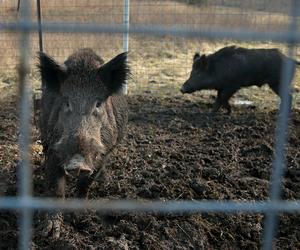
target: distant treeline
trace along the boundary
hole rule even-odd
[[[200,5],[204,5],[231,7],[235,7],[243,9],[249,9],[259,11],[275,12],[288,14],[290,12],[291,6],[291,0],[253,0],[249,1],[235,0],[175,0],[175,1],[189,4]]]
[[[186,2],[188,4],[199,4],[199,5],[208,3],[209,0],[182,0],[182,2]]]

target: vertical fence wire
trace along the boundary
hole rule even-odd
[[[128,52],[129,48],[129,36],[130,18],[130,0],[124,0],[124,5],[123,10],[124,8],[123,24],[126,31],[123,35],[123,50],[126,52]]]
[[[295,69],[295,62],[286,58],[283,64],[280,85],[280,91],[281,101],[277,120],[275,153],[273,163],[273,168],[270,183],[270,189],[269,198],[273,201],[277,201],[281,199],[282,189],[282,180],[284,176],[286,147],[288,138],[288,131],[289,117],[291,109],[291,84]],[[276,236],[276,232],[278,228],[278,214],[270,211],[270,212],[266,214],[264,229],[263,249],[268,250],[272,249],[274,236]],[[292,34],[297,31],[297,17],[299,10],[300,4],[298,0],[292,0],[289,33]],[[295,42],[292,40],[288,40],[288,57],[293,59]]]
[[[19,142],[20,162],[19,167],[19,191],[21,200],[26,204],[28,198],[30,198],[32,193],[32,173],[29,161],[30,124],[30,106],[28,74],[30,66],[29,61],[30,46],[29,41],[29,34],[26,29],[22,29],[20,36],[20,55],[19,78],[19,91],[20,100],[19,107],[20,113],[19,117],[20,121]],[[25,208],[20,210],[19,231],[19,249],[24,250],[30,248],[31,236],[32,210]],[[23,0],[20,10],[20,22],[25,23],[31,20],[31,0]]]
[[[129,21],[130,17],[130,0],[124,0],[123,13],[123,24],[126,31],[123,34],[123,50],[124,52],[128,52],[129,48],[129,29],[130,25]],[[126,84],[123,88],[123,93],[126,94],[128,93],[128,85]]]
[[[43,52],[43,42],[42,25],[41,8],[40,0],[37,0],[37,10],[38,26],[39,42],[39,48],[40,52]]]
[[[36,0],[37,14],[38,27],[39,43],[39,51],[42,52],[44,51],[43,39],[42,24],[42,16],[40,0]],[[41,85],[41,86],[43,90],[45,85],[43,79]],[[34,107],[34,110],[36,110],[36,107]],[[34,120],[35,122],[35,118],[34,116]],[[35,95],[34,96],[35,98]]]
[[[18,0],[17,5],[17,11],[21,10],[20,9],[20,4],[21,0]]]

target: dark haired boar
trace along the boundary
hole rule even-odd
[[[81,49],[73,54],[61,65],[42,52],[39,56],[40,63],[39,67],[45,87],[42,91],[40,131],[45,155],[45,165],[49,186],[50,196],[65,198],[65,177],[72,172],[77,179],[77,197],[85,198],[95,174],[103,172],[104,163],[108,155],[121,140],[126,130],[128,113],[126,100],[121,90],[129,74],[127,63],[127,53],[122,53],[105,64],[103,60],[90,49]],[[47,235],[51,232],[57,239],[60,234],[60,227],[62,216],[59,212],[49,216],[42,234]]]
[[[277,49],[249,49],[232,46],[229,47],[225,47],[214,53],[206,56],[205,54],[200,56],[197,52],[194,56],[192,70],[189,78],[183,85],[181,89],[181,93],[192,93],[195,91],[206,89],[214,89],[218,91],[216,100],[213,106],[212,113],[217,112],[222,105],[226,109],[228,114],[232,111],[228,100],[241,88],[255,85],[260,87],[265,84],[268,84],[271,89],[279,96],[282,65],[285,60],[293,60],[296,64],[300,64],[300,63],[287,57]]]

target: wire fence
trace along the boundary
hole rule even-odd
[[[76,8],[67,4],[72,1],[54,1],[48,4],[48,13],[42,12],[45,51],[52,50],[59,57],[63,57],[66,52],[60,53],[65,49],[64,42],[69,43],[75,35],[84,33],[92,36],[92,45],[102,35],[101,49],[108,53],[117,50],[134,50],[134,39],[131,44],[130,38],[145,39],[149,36],[160,37],[174,37],[178,39],[197,38],[212,40],[217,39],[232,39],[242,41],[272,41],[288,44],[288,55],[292,58],[295,54],[295,49],[300,40],[298,29],[300,5],[300,1],[275,1],[272,6],[270,1],[263,1],[257,6],[249,4],[252,1],[213,1],[214,10],[210,9],[206,5],[196,10],[193,6],[190,10],[192,15],[184,9],[181,16],[176,10],[182,8],[181,1],[176,2],[164,1],[130,1],[126,1],[114,1],[106,6],[112,11],[110,17],[97,13],[96,18],[78,21],[78,13],[71,10]],[[282,70],[281,89],[282,100],[278,114],[276,136],[275,153],[271,180],[269,200],[264,202],[232,201],[223,202],[219,201],[153,201],[123,200],[113,201],[107,200],[85,201],[73,199],[65,200],[51,200],[32,197],[32,176],[29,157],[30,128],[29,124],[30,112],[30,86],[28,82],[31,62],[31,51],[36,50],[38,39],[34,38],[39,29],[39,25],[32,14],[35,1],[27,0],[22,0],[20,4],[20,13],[13,18],[0,18],[0,32],[5,35],[2,41],[9,43],[18,33],[20,44],[18,52],[19,57],[20,121],[19,140],[20,162],[19,197],[0,197],[0,209],[17,210],[21,216],[19,227],[20,231],[19,249],[28,249],[31,241],[32,213],[36,210],[70,210],[93,209],[104,212],[144,212],[167,213],[219,212],[228,213],[265,213],[266,217],[262,249],[272,249],[272,244],[278,225],[277,217],[280,212],[294,213],[300,210],[300,201],[282,201],[280,197],[282,181],[285,165],[285,146],[287,142],[288,119],[290,112],[289,92],[294,64],[286,62]],[[265,12],[258,12],[254,19],[246,12],[255,6],[261,11],[271,8],[266,22]],[[220,13],[216,16],[219,6],[232,7],[231,12]],[[65,7],[68,11],[68,15],[55,16],[53,9],[63,10]],[[230,19],[238,16],[241,21],[235,28],[230,24]],[[158,9],[166,10],[162,6],[172,7],[171,13],[163,15]],[[6,48],[8,55],[17,49],[13,44],[13,48]],[[110,51],[106,51],[102,44],[110,45]],[[140,71],[146,75],[142,68],[137,67],[133,70]],[[78,1],[76,7],[81,8],[85,6]],[[62,34],[69,38],[61,41]],[[156,80],[145,77],[147,82]],[[87,45],[79,42],[76,46]],[[251,17],[252,26],[248,25]],[[131,17],[129,22],[129,8]],[[172,40],[175,47],[176,40]],[[279,17],[281,22],[276,23]],[[185,20],[182,24],[181,17]],[[209,20],[213,12],[214,16]],[[74,48],[67,48],[68,51]]]
[[[130,23],[131,35],[127,40],[130,45],[130,54],[134,77],[130,85],[129,93],[159,93],[163,90],[169,92],[178,87],[178,83],[183,82],[190,70],[193,53],[199,50],[203,53],[210,53],[225,45],[229,45],[236,42],[241,34],[247,41],[257,41],[253,45],[259,47],[264,40],[273,41],[268,47],[279,47],[285,51],[285,36],[281,34],[288,29],[289,17],[288,11],[292,1],[282,1],[278,0],[270,2],[266,0],[258,1],[221,1],[217,0],[203,1],[195,1],[205,3],[200,5],[185,4],[190,1],[143,1],[131,0],[130,5]],[[44,34],[44,43],[45,51],[61,62],[73,51],[79,47],[90,47],[97,51],[106,59],[115,51],[122,51],[125,45],[121,32],[124,24],[126,2],[119,0],[112,0],[99,3],[99,1],[76,1],[65,0],[60,2],[52,1],[41,1],[42,18],[45,23],[51,25],[59,22],[68,25],[76,24],[67,33],[63,31],[63,25],[61,31],[53,30]],[[16,29],[7,27],[0,39],[1,44],[0,51],[3,56],[0,59],[0,68],[2,73],[15,71],[18,62],[19,52],[17,48],[18,38],[16,34]],[[20,14],[17,10],[17,1],[5,1],[0,7],[0,17],[3,24],[9,26],[19,18]],[[32,32],[30,36],[30,44],[32,51],[39,51],[39,33]],[[31,8],[32,20],[36,21],[38,17],[37,5],[33,3]],[[215,38],[215,31],[219,39],[210,44],[207,39]],[[88,27],[93,23],[98,23],[97,28]],[[170,28],[168,32],[163,31],[162,26]],[[146,33],[151,36],[144,39]],[[32,66],[35,60],[31,58]],[[255,32],[253,34],[245,31]],[[155,57],[155,61],[150,59]],[[109,28],[110,32],[106,33]]]

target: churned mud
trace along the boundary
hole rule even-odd
[[[129,96],[129,106],[130,110],[128,134],[124,141],[116,149],[107,164],[107,177],[105,182],[93,184],[89,197],[93,199],[102,198],[121,198],[167,200],[175,199],[202,200],[226,200],[230,199],[241,200],[267,200],[274,142],[276,111],[275,106],[270,110],[259,109],[254,106],[234,106],[232,115],[228,116],[221,113],[214,116],[207,115],[210,105],[198,99],[190,100],[180,96],[170,97],[144,96]],[[66,213],[61,237],[58,241],[42,237],[34,232],[33,243],[34,249],[259,249],[263,233],[264,216],[260,214],[237,214],[233,215],[208,213],[187,215],[125,214],[99,214],[94,211],[87,211],[83,217],[75,221],[73,216]],[[0,125],[1,195],[16,195],[17,143],[17,124],[16,102],[14,96],[1,101],[0,110]],[[300,199],[300,115],[300,111],[293,109],[290,124],[286,176],[283,182],[284,186],[283,199]],[[288,215],[281,215],[278,237],[276,243],[279,249],[300,249],[300,219],[298,214]],[[10,212],[1,212],[0,221],[0,249],[16,249],[18,232],[17,225],[17,214]],[[44,170],[42,166],[41,146],[38,141],[38,133],[34,128],[33,133],[32,155],[34,194],[41,197],[47,188],[44,179]],[[38,228],[40,215],[35,213],[34,229]],[[69,185],[69,196],[72,196],[73,185]]]

